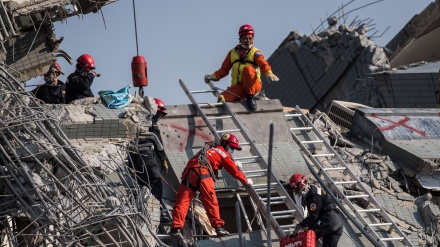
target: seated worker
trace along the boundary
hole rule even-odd
[[[307,206],[308,216],[303,221],[296,225],[295,229],[290,237],[296,237],[299,232],[306,228],[315,231],[316,239],[323,237],[322,247],[333,247],[338,245],[338,242],[343,232],[343,227],[339,211],[331,197],[322,189],[315,185],[310,185],[310,184],[306,176],[300,173],[295,173],[290,179],[290,187],[294,189],[294,193],[302,195],[303,199],[303,204]]]
[[[61,71],[61,67],[58,62],[54,62],[49,68],[49,70],[44,74],[44,78],[45,84],[38,85],[36,88],[31,91],[40,102],[40,103],[51,104],[65,104],[65,83],[61,81],[57,78],[59,78],[60,74],[65,74]]]
[[[99,77],[100,73],[93,71],[95,69],[93,57],[88,54],[84,54],[77,58],[76,70],[67,77],[66,84],[66,96],[65,100],[67,104],[74,100],[89,97],[94,97],[91,88],[95,77]]]
[[[217,81],[228,75],[231,69],[231,86],[224,91],[219,98],[219,102],[223,100],[227,102],[238,101],[246,99],[248,107],[250,111],[255,111],[257,107],[255,96],[262,90],[261,73],[270,81],[278,81],[279,79],[272,71],[270,66],[259,49],[253,46],[254,36],[255,32],[252,26],[248,24],[240,26],[238,34],[240,43],[230,50],[220,68],[212,74],[205,75],[204,79],[207,84],[211,81]]]

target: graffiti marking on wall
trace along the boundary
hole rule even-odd
[[[394,129],[397,127],[402,127],[406,128],[423,136],[426,136],[426,133],[413,127],[407,125],[407,124],[410,119],[410,118],[406,116],[401,120],[397,122],[384,118],[378,116],[374,114],[372,114],[372,117],[385,121],[391,123],[391,125],[382,127],[379,127],[380,132],[381,131],[385,131]]]

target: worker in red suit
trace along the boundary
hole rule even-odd
[[[270,66],[259,49],[253,46],[254,36],[255,32],[252,26],[246,23],[239,28],[239,44],[233,48],[231,50],[227,55],[219,70],[216,71],[212,74],[205,75],[204,79],[206,83],[213,81],[217,81],[228,75],[231,69],[231,87],[228,87],[226,91],[222,92],[219,101],[231,102],[246,99],[250,111],[255,111],[257,107],[255,99],[255,95],[259,93],[262,89],[261,72],[270,81],[278,81],[279,79],[272,71]]]
[[[218,201],[216,196],[214,184],[218,170],[223,168],[234,177],[243,183],[252,185],[253,181],[245,177],[241,170],[242,164],[238,161],[234,161],[231,156],[234,150],[242,150],[235,135],[229,134],[223,134],[221,138],[220,144],[208,143],[188,162],[182,174],[182,180],[176,196],[176,200],[172,214],[173,220],[169,234],[173,236],[180,234],[182,228],[183,228],[186,215],[192,199],[194,198],[196,191],[200,191],[200,198],[209,218],[211,225],[215,230],[218,237],[230,234],[223,228],[224,222],[220,217]]]
[[[293,232],[289,237],[296,237],[299,232],[307,228],[314,231],[317,239],[323,237],[322,247],[333,247],[338,245],[338,242],[343,232],[343,225],[340,217],[340,213],[331,197],[321,188],[315,185],[310,185],[310,184],[306,176],[300,173],[295,173],[290,179],[290,185],[293,190],[294,188],[294,193],[301,195],[303,200],[302,203],[307,207],[308,215],[303,221],[297,224]]]

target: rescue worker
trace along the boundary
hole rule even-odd
[[[296,225],[295,229],[290,237],[296,237],[298,233],[306,228],[315,232],[317,239],[323,237],[322,247],[336,247],[343,232],[343,227],[339,211],[332,199],[326,192],[316,185],[310,185],[310,184],[306,176],[300,173],[295,173],[290,179],[290,185],[293,190],[294,188],[294,193],[302,195],[303,199],[303,205],[307,206],[308,216],[303,221]]]
[[[223,134],[220,141],[220,144],[208,143],[188,162],[182,174],[180,186],[177,193],[173,213],[172,212],[173,220],[169,234],[173,236],[180,234],[183,227],[189,206],[197,191],[200,191],[200,198],[209,218],[211,226],[215,229],[217,236],[222,236],[230,234],[223,228],[224,222],[220,217],[219,207],[218,202],[214,188],[214,184],[218,170],[223,168],[234,177],[243,183],[252,185],[253,181],[245,177],[241,170],[242,164],[233,160],[231,154],[236,150],[242,150],[235,135],[231,134]]]
[[[66,81],[66,100],[65,98],[67,104],[74,100],[89,97],[94,97],[91,88],[95,77],[99,77],[101,73],[94,71],[95,67],[93,57],[88,54],[84,54],[78,57],[75,71],[69,75]]]
[[[43,78],[46,84],[39,85],[33,90],[31,91],[35,96],[40,101],[47,104],[65,104],[65,83],[61,81],[57,78],[59,78],[60,74],[64,74],[61,69],[61,67],[58,62],[54,62],[54,63],[50,65],[49,70],[45,73]]]
[[[163,171],[166,175],[168,171],[168,159],[164,150],[159,150],[157,140],[162,145],[162,141],[159,129],[157,123],[161,118],[167,115],[166,107],[163,101],[155,97],[154,100],[158,106],[157,111],[152,120],[152,125],[149,129],[149,132],[153,133],[158,139],[152,139],[148,137],[140,137],[135,149],[130,150],[130,164],[136,171],[138,179],[138,184],[141,186],[146,186],[150,188],[153,195],[158,201],[162,203],[162,196],[163,188],[161,178],[161,171]],[[160,164],[157,163],[156,157],[160,159]]]
[[[222,92],[218,102],[224,101],[229,102],[245,99],[250,111],[255,111],[257,107],[255,96],[262,90],[261,73],[270,81],[278,81],[279,79],[272,71],[270,66],[259,49],[253,46],[254,36],[255,32],[252,26],[248,24],[240,26],[238,34],[240,43],[229,51],[219,70],[210,75],[209,74],[205,75],[204,79],[206,83],[213,81],[217,81],[228,75],[230,70],[232,70],[231,75],[232,80],[231,85],[226,91]]]

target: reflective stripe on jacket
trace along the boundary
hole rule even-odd
[[[259,51],[256,47],[252,47],[247,53],[245,57],[241,60],[237,47],[235,47],[230,51],[231,57],[232,71],[231,76],[232,78],[231,85],[234,86],[241,83],[242,79],[242,75],[243,69],[245,66],[249,65],[253,66],[256,70],[258,78],[258,79],[261,83],[260,75],[261,76],[260,68],[257,65],[254,58],[255,51]]]

